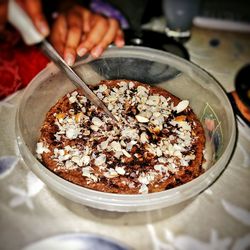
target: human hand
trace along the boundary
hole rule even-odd
[[[52,26],[51,34],[50,38],[53,45],[57,50],[64,58],[67,63],[72,66],[74,63],[77,55],[82,56],[89,52],[94,58],[99,57],[108,46],[110,44],[114,42],[116,46],[121,47],[124,45],[123,33],[117,20],[110,18],[106,18],[100,15],[95,14],[84,8],[80,6],[75,6],[66,13],[59,15]]]
[[[23,8],[25,10],[32,20],[35,26],[42,35],[46,37],[49,33],[49,27],[45,18],[43,14],[41,2],[41,0],[16,0]],[[0,31],[4,29],[5,24],[7,20],[7,14],[8,0],[0,0]]]

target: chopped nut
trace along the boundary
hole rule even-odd
[[[148,187],[144,184],[142,184],[139,190],[139,193],[143,194],[147,194],[148,192]]]
[[[105,154],[101,154],[98,158],[95,159],[95,163],[98,167],[99,166],[103,165],[106,161],[106,155]]]
[[[122,153],[127,157],[130,158],[132,156],[124,149],[122,149]]]
[[[92,119],[92,123],[96,126],[99,127],[103,125],[103,121],[101,121],[101,119],[97,117],[93,117]]]
[[[159,104],[160,99],[159,95],[151,95],[153,96],[149,96],[147,102],[145,103],[151,106],[155,105],[153,106],[155,106]]]
[[[56,115],[56,119],[60,120],[58,119],[64,119],[66,115],[65,113],[59,113],[57,114]]]
[[[115,170],[118,174],[123,175],[126,173],[126,172],[123,167],[116,167]]]
[[[154,166],[154,168],[155,170],[160,172],[164,172],[164,170],[165,166],[160,164],[158,164]]]
[[[135,116],[138,121],[142,123],[146,123],[149,122],[149,119],[140,115],[137,115]]]
[[[140,139],[143,144],[148,142],[148,134],[147,136],[146,132],[143,132],[140,137]]]
[[[75,119],[77,123],[78,121],[78,124],[83,117],[83,113],[78,113],[75,115]]]
[[[117,141],[113,141],[110,145],[113,151],[118,151],[118,152],[122,151],[121,144]]]
[[[106,173],[105,171],[104,176],[108,178],[113,178],[118,176],[118,173],[114,170],[116,169],[111,168],[107,170],[109,171],[107,172]]]
[[[188,107],[189,103],[189,101],[187,100],[182,100],[182,101],[178,103],[178,105],[174,108],[177,113],[179,113],[183,111]]]
[[[107,140],[102,142],[101,141],[100,148],[103,150],[107,149],[109,141]]]
[[[38,154],[47,153],[51,151],[42,143],[44,142],[38,142],[37,145],[36,153]]]
[[[93,125],[90,126],[90,127],[92,130],[97,132],[99,130],[99,126]]]
[[[183,121],[187,120],[186,119],[186,116],[184,115],[179,115],[181,116],[177,116],[174,120],[178,122]]]

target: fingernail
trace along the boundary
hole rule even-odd
[[[66,53],[64,58],[65,58],[66,63],[70,66],[72,66],[74,63],[74,56],[70,53]]]
[[[41,21],[42,22],[38,22],[38,28],[42,35],[47,36],[49,33],[49,29],[47,25],[45,24],[47,23],[45,23]]]
[[[117,40],[116,43],[117,47],[123,47],[125,44],[124,40]]]
[[[103,48],[99,46],[98,46],[91,51],[92,56],[96,58],[100,56],[103,52]]]
[[[81,57],[83,56],[87,53],[87,49],[85,48],[80,48],[77,50],[77,54]]]

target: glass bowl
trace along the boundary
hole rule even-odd
[[[188,99],[192,108],[202,123],[206,134],[206,145],[204,150],[206,161],[203,167],[207,170],[202,175],[188,183],[162,192],[136,195],[124,195],[100,192],[81,187],[65,180],[50,171],[36,159],[36,145],[40,132],[40,128],[47,112],[57,100],[75,87],[52,63],[37,76],[25,90],[16,115],[16,135],[21,154],[28,167],[49,187],[63,196],[75,202],[92,207],[105,210],[123,212],[152,210],[174,205],[195,196],[204,190],[216,180],[225,168],[233,151],[236,139],[236,128],[234,115],[229,101],[225,93],[216,80],[199,67],[185,60],[168,53],[143,47],[127,46],[121,49],[113,48],[108,49],[101,58],[95,60],[83,59],[76,64],[75,69],[87,84],[96,84],[102,79],[125,79],[136,80],[162,87],[182,99]]]

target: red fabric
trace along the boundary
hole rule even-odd
[[[32,46],[26,46],[22,41],[21,36],[15,31],[10,29],[0,35],[0,100],[20,89],[28,85],[32,78],[44,68],[47,64],[48,60],[36,47]]]

